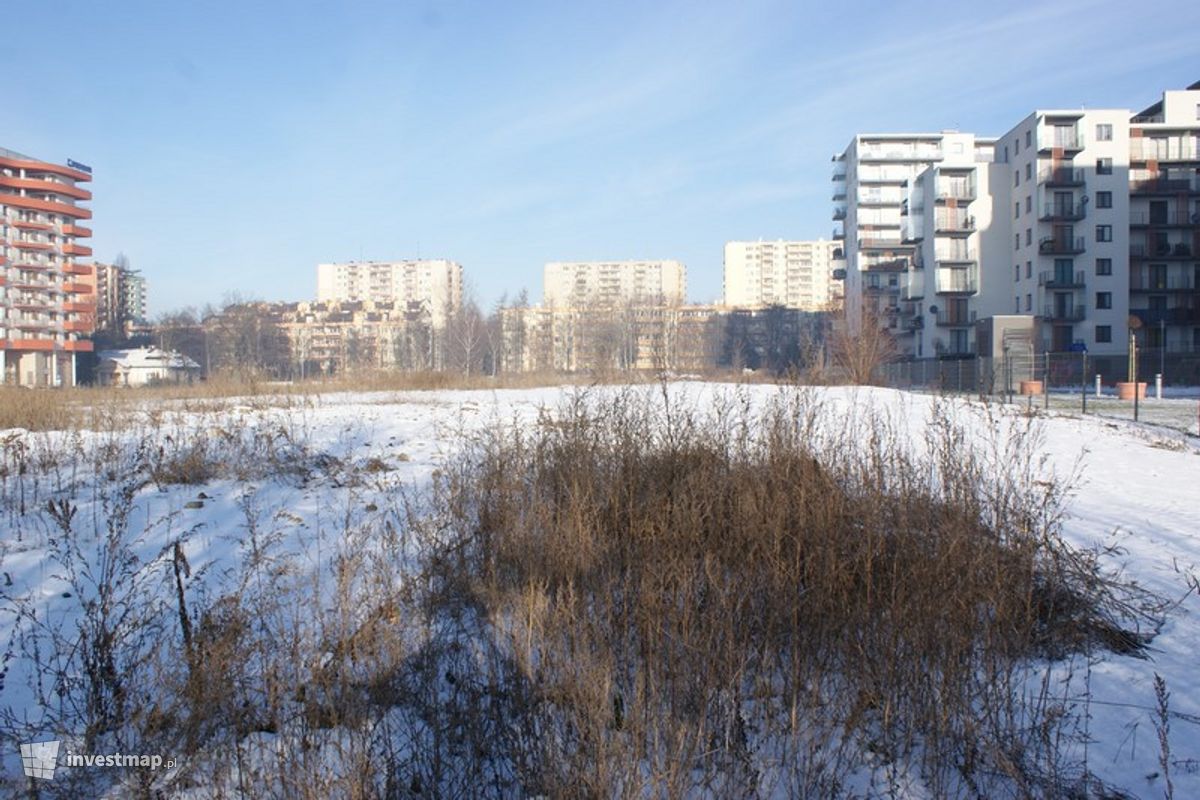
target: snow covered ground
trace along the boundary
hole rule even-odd
[[[222,475],[199,485],[145,486],[132,499],[129,529],[145,531],[135,548],[145,563],[160,559],[174,541],[182,539],[191,571],[210,583],[208,591],[217,595],[248,553],[247,530],[270,530],[319,574],[339,550],[338,537],[349,521],[397,512],[399,486],[426,486],[461,434],[494,420],[532,420],[542,408],[555,406],[564,390],[549,389],[318,395],[276,407],[233,400],[219,413],[189,412],[148,423],[175,448],[190,437],[262,434],[286,462],[288,442],[305,441],[309,451],[321,454],[311,480],[280,479],[246,464],[244,477]],[[1154,714],[1154,675],[1161,675],[1170,691],[1172,775],[1176,797],[1200,797],[1200,599],[1191,590],[1200,571],[1200,438],[1185,431],[1196,400],[1147,401],[1146,408],[1170,408],[1166,425],[1135,424],[1106,416],[1070,417],[1057,396],[1043,423],[1046,468],[1063,477],[1079,468],[1079,482],[1069,504],[1068,538],[1082,548],[1104,548],[1103,563],[1173,603],[1147,658],[1106,654],[1091,666],[1087,761],[1091,772],[1135,797],[1163,797]],[[37,611],[45,624],[70,630],[79,612],[76,592],[53,557],[56,518],[42,509],[52,497],[72,496],[77,506],[74,530],[102,531],[105,501],[96,491],[105,462],[54,461],[53,453],[91,452],[129,433],[0,432],[0,588],[0,657],[4,658],[0,703],[10,725],[21,720],[30,739],[51,738],[32,687],[37,683],[19,644],[17,608]],[[832,388],[817,390],[834,409],[869,403],[896,416],[919,442],[936,398],[881,389]],[[673,389],[700,406],[731,386],[680,382]],[[20,774],[20,764],[13,749],[3,755],[6,772]],[[984,424],[984,415],[971,416],[971,401],[955,400],[956,411]],[[753,397],[766,398],[776,388],[757,384],[743,389]],[[1023,402],[1001,412],[1014,418],[1028,410]]]

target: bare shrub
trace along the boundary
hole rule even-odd
[[[956,423],[945,421],[930,454],[916,454],[886,418],[864,415],[846,427],[802,393],[782,394],[759,411],[735,402],[702,415],[667,394],[658,402],[628,391],[609,398],[583,394],[530,431],[519,426],[485,432],[443,484],[442,501],[455,531],[432,567],[445,590],[480,616],[501,670],[491,676],[510,700],[502,713],[511,728],[527,732],[503,743],[525,789],[554,796],[700,793],[723,796],[785,791],[792,796],[828,796],[860,769],[863,751],[877,753],[892,780],[915,770],[940,794],[1056,795],[1059,768],[1021,745],[1031,730],[1066,724],[1047,709],[1041,713],[1021,701],[1030,658],[1071,651],[1122,618],[1093,562],[1068,548],[1058,536],[1060,490],[993,474]]]

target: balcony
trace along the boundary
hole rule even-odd
[[[925,294],[925,284],[924,273],[920,272],[916,272],[908,275],[901,288],[901,299],[905,301],[914,301],[922,299]]]
[[[74,236],[80,238],[90,238],[92,235],[92,229],[82,226],[67,224],[62,225],[62,233],[69,236]]]
[[[904,258],[898,258],[866,263],[863,268],[866,272],[902,272],[907,270],[909,262]]]
[[[936,271],[935,294],[975,294],[978,290],[978,279],[977,272],[973,269],[940,269]]]
[[[91,210],[63,202],[51,201],[16,195],[4,195],[0,197],[0,202],[11,207],[50,212],[82,219],[89,219],[93,216]]]
[[[1168,260],[1179,259],[1192,260],[1194,249],[1190,243],[1184,242],[1160,242],[1151,244],[1139,243],[1130,243],[1130,258],[1145,259]]]
[[[1086,205],[1082,203],[1055,203],[1044,204],[1039,220],[1044,221],[1075,221],[1082,220],[1086,215]]]
[[[1039,275],[1038,282],[1040,286],[1052,289],[1074,289],[1083,288],[1086,284],[1086,276],[1084,271],[1064,272],[1042,271]]]
[[[1200,179],[1184,178],[1152,178],[1152,179],[1130,180],[1130,191],[1132,195],[1139,196],[1167,194],[1195,194],[1200,193]]]
[[[837,201],[844,201],[847,197],[847,192],[845,186],[843,185],[839,187],[835,187],[832,196],[832,200]]]
[[[1189,275],[1168,276],[1152,275],[1146,275],[1139,271],[1133,271],[1130,275],[1130,290],[1148,292],[1188,292],[1195,291],[1200,285]]]
[[[833,229],[831,236],[833,240],[837,241],[841,241],[845,239],[845,234],[844,230],[840,229]]]
[[[63,312],[84,313],[94,313],[96,308],[93,303],[79,302],[63,302],[62,306]]]
[[[976,263],[976,254],[973,249],[966,247],[943,247],[935,249],[934,260],[938,265],[972,265]]]
[[[835,221],[842,221],[846,219],[847,213],[847,209],[843,207],[838,207],[834,209],[832,219]]]
[[[93,288],[88,284],[83,283],[63,282],[62,287],[63,291],[70,294],[89,294],[93,292]]]
[[[943,157],[940,148],[929,146],[890,146],[884,145],[864,147],[858,150],[857,157],[860,162],[883,161],[940,161]]]
[[[1085,170],[1072,168],[1047,166],[1040,169],[1038,175],[1038,184],[1044,186],[1052,188],[1061,187],[1080,187],[1085,185]]]
[[[15,220],[10,223],[14,227],[23,230],[52,231],[54,226],[48,223],[44,223],[21,220]]]
[[[1038,138],[1039,153],[1050,154],[1059,151],[1066,153],[1075,153],[1083,149],[1085,145],[1085,138],[1081,132],[1076,129],[1052,126],[1040,130]]]
[[[89,333],[92,331],[93,325],[89,321],[74,320],[64,322],[62,326],[64,330],[68,332]]]
[[[965,313],[947,310],[939,310],[936,316],[936,323],[938,327],[968,327],[975,324],[977,317],[977,312],[973,310]]]
[[[88,276],[93,275],[93,269],[91,265],[85,264],[67,264],[62,267],[62,271],[68,274]]]
[[[976,230],[974,217],[948,214],[937,214],[934,221],[935,233],[953,235],[968,235]]]
[[[1190,162],[1200,160],[1200,155],[1192,144],[1190,140],[1177,138],[1165,140],[1157,139],[1135,138],[1130,141],[1130,160],[1136,162],[1156,161],[1160,163],[1169,162]]]
[[[1082,304],[1071,304],[1058,306],[1052,305],[1048,305],[1043,308],[1042,318],[1057,322],[1082,322],[1086,317],[1086,306]]]
[[[92,248],[71,243],[65,243],[62,248],[62,252],[66,255],[85,256],[83,257],[92,256]]]
[[[1189,214],[1187,209],[1180,208],[1165,214],[1158,214],[1141,211],[1130,212],[1130,227],[1200,227],[1200,211]]]
[[[1038,253],[1048,255],[1077,255],[1086,251],[1083,237],[1055,237],[1041,240],[1038,247]]]
[[[35,192],[44,192],[58,194],[80,200],[91,200],[93,195],[90,191],[51,180],[42,180],[30,178],[21,178],[11,177],[0,174],[0,186]]]
[[[898,238],[889,238],[871,237],[858,239],[858,247],[861,249],[893,249],[905,246],[902,241]]]
[[[1145,327],[1163,324],[1170,325],[1191,325],[1200,324],[1200,308],[1171,308],[1169,309],[1130,309],[1130,314],[1139,319]]]
[[[48,242],[17,240],[10,243],[18,249],[41,251],[52,251],[55,247]]]
[[[973,181],[939,181],[936,187],[935,198],[937,202],[955,201],[968,203],[976,199],[976,189]]]

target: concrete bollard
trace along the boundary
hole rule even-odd
[[[1101,375],[1096,373],[1095,378],[1095,395],[1098,399],[1102,396]]]
[[[1162,399],[1163,377],[1161,373],[1155,375],[1156,398],[1160,400]]]

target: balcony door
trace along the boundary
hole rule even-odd
[[[1168,203],[1165,201],[1151,201],[1149,208],[1149,224],[1160,225],[1167,224],[1168,220]]]
[[[1067,292],[1056,292],[1054,295],[1054,302],[1053,309],[1055,319],[1069,319],[1073,311],[1074,301],[1074,297],[1073,293]]]
[[[1071,214],[1073,203],[1073,192],[1055,191],[1053,199],[1053,212],[1056,216],[1063,217]]]
[[[1054,266],[1054,281],[1061,285],[1066,285],[1071,284],[1073,277],[1073,259],[1055,259]]]

